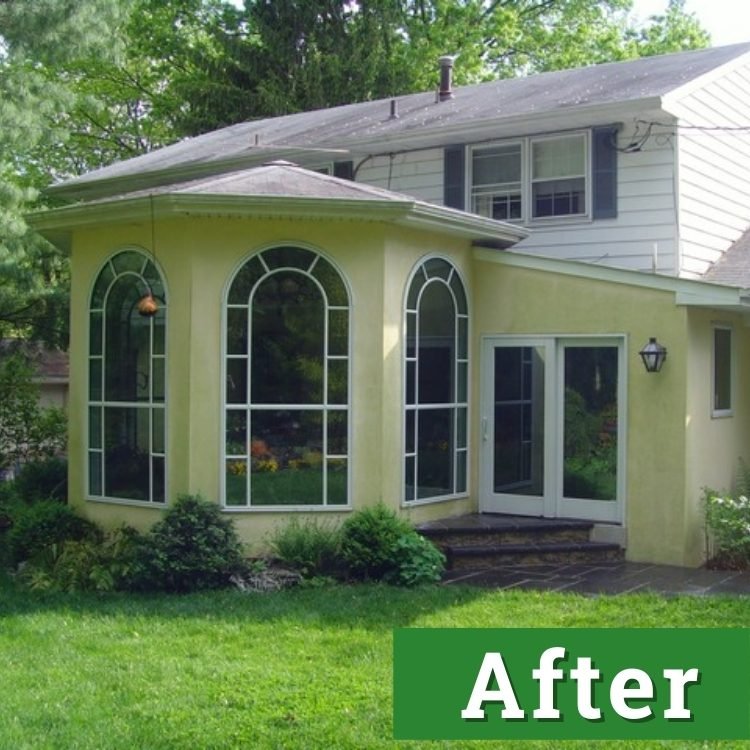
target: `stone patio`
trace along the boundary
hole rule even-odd
[[[509,565],[474,571],[464,570],[448,571],[444,578],[445,585],[466,584],[501,590],[520,589],[573,592],[590,595],[605,595],[652,592],[664,595],[694,595],[701,596],[724,595],[750,595],[750,571],[720,571],[620,561],[599,563],[547,564],[520,566]]]

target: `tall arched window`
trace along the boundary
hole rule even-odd
[[[465,493],[467,486],[467,450],[468,316],[464,286],[454,266],[442,258],[431,258],[424,261],[415,271],[408,289],[405,314],[406,324],[405,370],[406,392],[405,423],[404,497],[406,502],[443,498]]]
[[[348,502],[349,398],[349,294],[341,276],[328,260],[305,248],[284,246],[268,249],[250,258],[237,272],[229,288],[226,307],[225,458],[224,502],[227,507],[244,508],[291,506],[345,506]]]
[[[88,493],[89,497],[147,502],[161,504],[165,502],[165,460],[166,296],[162,277],[153,262],[141,252],[129,250],[116,254],[105,263],[94,284],[89,307]],[[139,302],[150,292],[159,307],[153,316],[139,313]]]

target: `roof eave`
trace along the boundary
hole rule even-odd
[[[285,217],[327,219],[341,221],[373,221],[442,232],[494,247],[509,247],[527,236],[527,232],[519,227],[455,210],[414,200],[384,200],[321,198],[285,196],[199,195],[173,193],[108,200],[31,213],[26,217],[29,224],[37,231],[58,246],[68,250],[73,229],[91,228],[108,224],[148,220],[152,217],[161,219],[173,216],[219,216],[241,218],[266,217]]]

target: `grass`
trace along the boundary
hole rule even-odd
[[[391,656],[393,627],[414,627],[745,627],[750,620],[750,598],[664,598],[646,595],[595,598],[535,592],[495,592],[464,588],[429,587],[413,590],[368,586],[303,589],[263,595],[247,595],[232,591],[186,596],[65,595],[19,592],[6,582],[0,588],[0,749],[165,748],[477,748],[476,743],[396,743],[391,740]],[[617,743],[598,743],[598,747],[749,747],[738,743]],[[580,742],[494,743],[492,747],[529,750],[590,747]]]

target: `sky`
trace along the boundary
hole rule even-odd
[[[695,14],[705,29],[712,35],[712,46],[718,46],[750,41],[750,0],[686,0],[686,10]],[[644,21],[649,15],[663,14],[668,3],[667,0],[634,0],[634,14]]]

